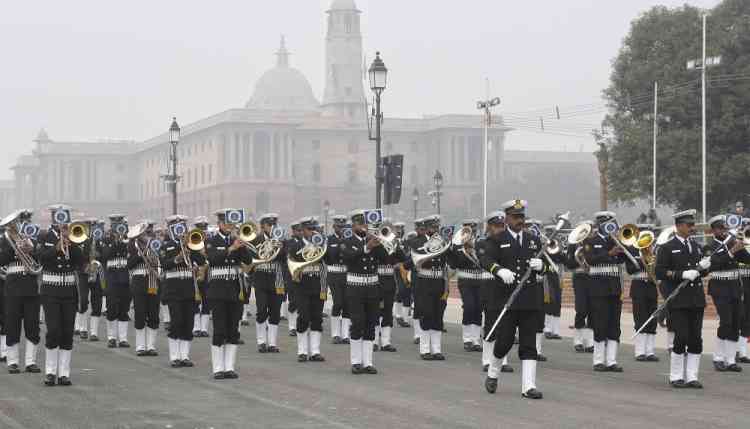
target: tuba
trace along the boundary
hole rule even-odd
[[[640,232],[637,239],[634,244],[634,247],[638,250],[646,270],[646,272],[650,279],[654,284],[658,284],[655,273],[656,260],[656,256],[653,250],[653,245],[656,241],[656,235],[651,231],[646,230]]]
[[[320,234],[314,234],[309,242],[307,242],[303,248],[299,250],[297,254],[301,257],[301,261],[296,261],[291,258],[288,259],[287,264],[293,280],[299,282],[304,268],[312,265],[320,261],[325,256],[327,249],[327,243],[325,238]]]
[[[474,249],[474,245],[476,237],[472,228],[467,226],[464,226],[454,233],[451,241],[452,245],[456,246],[472,263],[480,268],[480,264],[478,258]]]
[[[583,271],[589,273],[590,267],[583,254],[583,248],[580,244],[590,236],[593,230],[592,225],[586,222],[575,227],[568,236],[567,240],[568,244],[579,245],[575,251],[574,254],[574,258]]]
[[[626,224],[619,229],[617,234],[617,238],[622,245],[627,246],[634,246],[637,241],[638,241],[640,232],[639,228],[633,224]]]
[[[28,272],[35,275],[41,273],[43,267],[31,254],[22,249],[22,244],[33,247],[33,243],[30,237],[22,234],[21,229],[21,225],[19,218],[25,210],[18,210],[5,217],[0,223],[0,225],[5,227],[4,237],[15,253],[18,259]]]
[[[416,250],[420,250],[424,253],[416,252],[412,252],[412,259],[414,264],[417,268],[421,268],[424,263],[441,255],[447,251],[451,247],[451,242],[446,242],[438,232],[428,238],[424,245]]]

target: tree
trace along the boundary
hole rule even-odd
[[[659,203],[672,205],[678,208],[701,208],[701,108],[700,71],[686,69],[686,61],[700,58],[702,45],[701,34],[701,10],[687,5],[679,8],[654,7],[634,20],[614,62],[610,85],[603,93],[611,110],[602,124],[610,130],[608,179],[610,199],[623,202],[651,196],[653,170],[652,163],[653,82],[659,82],[659,94],[657,153],[657,198]],[[743,0],[724,0],[709,13],[707,31],[707,56],[722,55],[721,65],[707,69],[707,210],[709,214],[722,210],[729,202],[739,200],[750,191],[750,48],[750,2]]]

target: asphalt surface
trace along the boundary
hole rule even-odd
[[[632,346],[624,345],[618,354],[625,373],[593,373],[590,354],[574,354],[570,340],[545,341],[544,350],[550,361],[539,364],[537,384],[545,399],[537,401],[520,398],[520,365],[514,348],[511,361],[517,372],[503,375],[497,394],[491,395],[484,390],[480,353],[467,353],[462,350],[459,326],[449,324],[443,348],[448,360],[441,362],[422,362],[411,339],[412,329],[394,328],[396,353],[377,352],[374,356],[379,375],[351,375],[349,363],[349,348],[345,345],[322,344],[325,363],[296,363],[296,340],[286,335],[286,322],[282,322],[281,354],[261,354],[256,351],[253,325],[241,328],[246,345],[239,347],[239,380],[212,380],[208,338],[195,339],[191,353],[195,368],[172,369],[168,366],[165,331],[160,330],[159,357],[136,357],[133,349],[107,349],[105,342],[91,343],[76,339],[72,365],[72,387],[43,387],[41,374],[10,375],[0,370],[0,428],[348,428],[542,428],[707,428],[733,428],[750,424],[750,365],[744,373],[717,373],[711,368],[709,355],[703,358],[701,374],[705,390],[672,390],[667,383],[668,361],[662,349],[659,363],[638,363],[632,360]],[[43,350],[38,357],[43,369]]]

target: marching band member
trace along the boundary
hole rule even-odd
[[[639,250],[632,246],[627,246],[630,252],[639,264],[635,266],[629,258],[625,260],[627,270],[631,279],[629,295],[631,299],[635,332],[640,329],[652,313],[656,310],[658,305],[656,284],[649,276],[645,262]],[[655,342],[657,323],[655,317],[634,339],[634,346],[635,360],[641,362],[656,362],[660,359],[655,355]],[[645,226],[638,226],[641,231],[647,230]]]
[[[676,388],[702,388],[702,384],[698,381],[698,376],[701,354],[703,350],[702,332],[705,298],[701,276],[707,274],[708,261],[701,260],[702,254],[700,247],[690,236],[694,234],[696,210],[687,210],[673,214],[676,230],[675,236],[657,251],[656,276],[660,281],[665,298],[675,291],[681,282],[689,282],[667,306],[675,334],[673,347],[670,357],[670,384]]]
[[[563,271],[567,261],[565,249],[560,248],[559,252],[550,255],[553,265],[547,265],[545,273],[545,280],[549,288],[550,298],[544,305],[545,313],[545,319],[544,338],[552,340],[561,340],[560,331],[560,321],[562,302],[562,283]],[[549,226],[545,227],[548,233],[554,229],[555,225]]]
[[[79,335],[82,340],[88,339],[90,332],[98,341],[98,319],[101,315],[102,297],[102,291],[97,279],[100,274],[100,264],[98,260],[98,239],[93,238],[93,233],[98,227],[98,220],[95,218],[89,218],[81,221],[90,229],[89,237],[85,242],[80,245],[84,257],[88,259],[85,269],[78,272],[78,310],[76,317],[74,335]],[[89,302],[91,305],[91,316],[87,314],[89,307]],[[93,328],[96,323],[96,329]]]
[[[199,274],[198,282],[202,300],[194,304],[194,314],[193,337],[209,337],[208,330],[210,318],[210,307],[207,295],[208,280],[206,272],[207,266],[205,266]],[[197,216],[194,221],[194,227],[202,231],[208,237],[209,233],[208,228],[209,224],[208,219],[204,216]]]
[[[486,337],[500,313],[501,309],[507,301],[509,294],[506,287],[497,287],[497,283],[494,276],[488,271],[483,268],[480,284],[480,296],[484,322],[483,329],[484,333],[482,345],[482,366],[483,372],[488,372],[493,356],[496,337],[496,331],[490,337]],[[505,230],[505,214],[502,210],[488,214],[486,221],[485,235],[477,239],[475,246],[477,253],[487,244],[487,240],[490,235],[497,235]],[[508,363],[509,353],[502,358],[500,369],[500,373],[510,373],[515,371]]]
[[[590,277],[588,273],[587,267],[582,266],[580,261],[576,257],[576,253],[580,248],[582,249],[583,243],[575,244],[570,243],[567,247],[566,252],[566,268],[572,272],[572,282],[574,294],[574,308],[575,312],[574,323],[574,350],[579,353],[593,353],[594,349],[593,344],[593,331],[591,328],[591,308]]]
[[[240,278],[240,274],[242,270],[241,264],[251,264],[252,256],[247,246],[238,239],[233,232],[238,225],[231,222],[227,217],[234,209],[225,209],[215,212],[219,229],[206,243],[206,250],[209,266],[209,276],[208,295],[213,317],[213,329],[211,355],[214,379],[237,379],[238,375],[235,370],[236,357],[240,334],[239,329],[239,320],[244,309],[241,303],[244,294],[249,293],[244,288]]]
[[[299,317],[297,321],[298,362],[304,362],[308,361],[319,362],[325,361],[320,350],[320,343],[322,335],[322,313],[325,300],[324,291],[327,287],[325,282],[326,268],[321,260],[304,267],[301,271],[300,280],[296,287],[295,297],[299,311]],[[302,229],[302,238],[289,243],[287,257],[293,262],[304,262],[301,256],[305,247],[314,245],[311,241],[314,235],[320,236],[318,220],[313,217],[305,217],[300,220],[300,225]]]
[[[110,221],[110,234],[103,242],[101,252],[106,272],[107,316],[107,325],[108,347],[113,348],[119,347],[124,348],[131,347],[127,341],[128,331],[129,312],[132,298],[129,287],[129,274],[127,268],[127,260],[128,254],[127,245],[125,241],[127,233],[127,222],[124,215],[112,214],[108,216]]]
[[[394,251],[390,254],[386,254],[385,258],[378,267],[379,285],[379,316],[376,320],[375,330],[374,351],[380,350],[388,352],[396,352],[397,350],[392,344],[393,314],[394,299],[397,292],[397,278],[400,278],[400,269],[406,260],[406,256],[399,242],[393,226],[389,226],[393,239]],[[384,225],[391,224],[385,220]]]
[[[475,255],[474,243],[477,232],[478,221],[474,219],[463,220],[462,227],[470,229],[471,238],[462,246],[454,245],[447,255],[449,265],[457,271],[457,281],[463,307],[462,328],[463,347],[465,352],[478,352],[483,350],[480,343],[482,312],[480,296],[480,286],[482,277],[485,270],[476,264],[468,255]]]
[[[332,344],[344,344],[343,338],[349,338],[348,332],[350,328],[351,322],[346,296],[346,269],[340,249],[340,245],[345,241],[344,233],[344,229],[347,223],[347,217],[343,215],[337,215],[332,217],[332,221],[333,233],[328,236],[328,249],[325,256],[325,259],[328,271],[327,279],[333,302],[330,319]]]
[[[379,288],[378,265],[385,263],[387,255],[380,240],[369,231],[365,219],[365,212],[361,210],[355,210],[350,214],[352,223],[352,236],[340,243],[340,250],[347,269],[347,298],[352,321],[351,329],[350,356],[353,374],[376,374],[377,370],[373,364],[373,342],[375,338],[375,328],[379,315],[380,292]]]
[[[285,287],[288,303],[287,307],[289,336],[293,337],[297,336],[297,323],[299,314],[296,296],[298,291],[299,282],[293,279],[288,269],[283,271],[286,287]],[[298,219],[290,224],[291,236],[284,241],[284,249],[289,249],[295,245],[300,245],[302,238],[302,228]]]
[[[7,265],[1,265],[0,268],[0,362],[7,362],[7,355],[6,334],[7,334],[5,318],[5,283],[7,276]],[[0,226],[0,243],[5,241],[4,235],[5,229],[4,227]],[[0,244],[0,253],[2,251],[2,244]],[[1,255],[0,259],[2,259]]]
[[[545,323],[546,317],[545,310],[547,305],[549,305],[554,298],[553,291],[547,281],[547,277],[550,267],[548,261],[542,259],[544,267],[542,271],[536,274],[537,282],[542,285],[543,293],[543,311],[538,314],[538,321],[535,341],[537,352],[537,356],[536,360],[543,362],[548,361],[547,357],[543,355],[543,344]],[[524,224],[524,231],[538,238],[541,234],[542,222],[536,219],[527,219]]]
[[[736,361],[745,364],[750,363],[750,359],[747,352],[750,335],[750,264],[740,263],[739,268],[740,279],[742,284],[742,316],[743,314]],[[742,228],[744,232],[750,226],[750,218],[743,218],[742,223]]]
[[[591,268],[590,273],[591,314],[593,323],[594,337],[593,370],[598,371],[622,372],[623,368],[617,363],[617,354],[620,335],[620,321],[622,306],[621,296],[622,289],[619,266],[623,261],[623,251],[605,230],[606,223],[615,221],[615,213],[607,211],[602,211],[594,214],[597,230],[592,236],[584,240],[584,257]]]
[[[544,267],[542,260],[535,257],[542,245],[538,237],[524,231],[526,201],[512,200],[503,204],[507,229],[501,228],[493,218],[488,221],[488,237],[485,244],[477,250],[481,265],[496,277],[496,289],[506,289],[509,296],[515,288],[522,288],[504,317],[497,325],[497,334],[493,352],[493,357],[485,383],[486,390],[491,394],[496,392],[500,367],[500,361],[510,350],[514,342],[516,330],[519,334],[518,354],[522,362],[522,398],[541,399],[544,395],[535,387],[537,356],[535,338],[543,303],[543,290],[533,273],[524,285],[517,283],[528,269],[541,273]]]
[[[167,303],[170,315],[170,323],[168,331],[169,356],[170,364],[173,368],[183,367],[192,367],[193,363],[190,359],[190,348],[192,340],[193,308],[195,300],[200,300],[199,291],[196,291],[195,272],[197,267],[205,264],[205,259],[200,252],[189,248],[186,240],[189,240],[185,217],[181,215],[171,215],[165,219],[171,236],[163,242],[160,251],[160,261],[166,280],[162,287],[163,291],[163,298]]]
[[[42,267],[35,261],[37,245],[36,239],[22,234],[22,223],[30,222],[33,212],[24,208],[14,212],[5,217],[0,224],[5,230],[0,246],[0,265],[6,266],[5,297],[5,317],[4,321],[6,333],[5,338],[7,367],[10,374],[20,374],[19,363],[19,345],[21,338],[21,327],[23,323],[25,338],[25,372],[36,373],[42,372],[36,363],[37,349],[40,338],[39,322],[40,318],[40,301],[37,275]]]
[[[127,267],[129,272],[131,296],[133,297],[134,325],[136,336],[136,356],[157,356],[156,341],[159,325],[159,280],[160,270],[158,249],[154,248],[153,225],[143,222],[134,226],[128,234],[128,256]]]
[[[412,261],[407,261],[407,266],[416,268],[416,274],[413,278],[418,278],[418,285],[415,291],[415,313],[418,313],[421,334],[419,339],[420,351],[420,357],[424,360],[446,360],[441,349],[443,322],[443,297],[446,291],[447,258],[446,254],[437,254],[424,262],[421,267],[417,267]],[[425,229],[425,235],[416,237],[412,242],[412,259],[416,255],[424,255],[430,253],[425,247],[429,240],[427,236],[432,237],[439,233],[440,227],[440,215],[433,215],[423,219],[422,224]]]
[[[284,293],[284,282],[282,270],[287,268],[281,265],[285,260],[283,252],[283,244],[279,243],[279,252],[269,261],[255,265],[254,278],[254,286],[256,302],[256,334],[259,353],[279,353],[277,342],[281,303]],[[265,242],[272,240],[280,240],[280,238],[274,238],[273,234],[278,222],[278,215],[274,213],[266,213],[259,218],[261,230],[253,244],[257,249]]]
[[[709,268],[711,276],[708,287],[708,292],[712,297],[719,319],[719,326],[717,332],[717,346],[713,360],[714,368],[718,371],[742,372],[742,368],[736,363],[737,344],[739,337],[742,312],[742,285],[739,278],[739,266],[737,262],[750,263],[750,254],[746,251],[742,240],[730,237],[726,222],[726,215],[718,215],[711,218],[708,222],[714,239],[709,267],[701,265],[704,269]]]
[[[78,242],[72,242],[74,238],[70,228],[70,209],[61,205],[54,205],[50,207],[52,215],[52,225],[40,242],[39,258],[43,268],[40,293],[47,331],[45,340],[46,356],[45,375],[44,385],[51,386],[57,384],[67,386],[71,385],[70,376],[70,367],[75,319],[77,312],[77,270],[81,270],[86,262]]]
[[[402,263],[399,267],[399,273],[395,276],[397,289],[394,305],[394,317],[398,326],[407,328],[412,326],[408,321],[410,315],[411,305],[411,287],[407,272]],[[405,244],[407,237],[405,233],[405,222],[396,222],[393,226],[399,241],[399,246],[405,253],[407,260],[410,256],[409,249]]]

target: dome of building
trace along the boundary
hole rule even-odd
[[[330,7],[330,10],[357,10],[357,8],[354,0],[333,0]]]
[[[256,83],[253,94],[246,104],[246,108],[269,110],[316,110],[320,105],[314,95],[310,84],[306,77],[298,70],[289,66],[289,54],[285,46],[284,38],[282,36],[280,49],[277,53],[277,66],[264,73]]]

